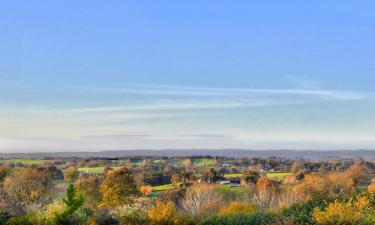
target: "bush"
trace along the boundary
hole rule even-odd
[[[10,217],[7,213],[0,211],[0,225],[2,225],[6,223],[6,222]]]
[[[151,208],[148,212],[148,216],[151,221],[151,224],[159,225],[172,225],[177,224],[178,218],[179,217],[178,212],[175,206],[172,202],[169,202],[165,203],[159,203],[152,207]]]
[[[113,218],[109,211],[109,209],[105,208],[98,208],[89,219],[88,224],[91,225],[117,225],[120,223],[114,218]]]
[[[287,208],[281,209],[280,214],[281,218],[284,223],[290,223],[298,225],[312,224],[313,223],[313,219],[312,215],[314,208],[323,209],[327,206],[329,202],[332,202],[332,199],[319,197],[320,196],[317,196],[306,202],[293,204],[292,206]]]
[[[17,217],[12,217],[4,224],[7,225],[35,225],[35,223],[33,223],[33,220],[31,216],[27,215],[23,216]]]
[[[345,202],[340,201],[336,200],[335,202],[329,204],[327,208],[323,210],[316,208],[314,209],[313,216],[316,224],[327,225],[333,225],[340,224],[344,225],[357,224],[375,224],[375,209],[373,199],[369,196],[363,196],[356,199],[352,198]]]
[[[200,225],[234,225],[232,224],[241,225],[269,225],[277,223],[278,220],[275,214],[264,211],[260,211],[250,214],[233,214],[225,216],[212,216],[200,223]]]
[[[140,210],[133,207],[125,206],[121,206],[123,207],[118,207],[113,213],[114,217],[116,218],[119,223],[119,225],[144,225],[148,224],[149,220],[146,214],[141,211]]]

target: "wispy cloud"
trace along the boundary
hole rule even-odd
[[[81,91],[93,91],[98,92],[102,95],[113,94],[117,94],[126,96],[129,94],[135,94],[139,95],[136,103],[123,103],[105,104],[93,106],[85,106],[65,109],[69,113],[108,113],[132,111],[146,111],[148,112],[160,110],[199,110],[246,108],[279,105],[299,104],[320,101],[348,101],[361,100],[372,97],[373,93],[364,93],[348,91],[325,90],[317,89],[263,89],[229,88],[207,88],[179,86],[147,85],[137,85],[127,88],[82,88]]]
[[[213,96],[211,97],[220,96],[237,96],[244,95],[248,96],[255,95],[276,95],[299,96],[305,96],[318,97],[335,100],[358,100],[368,98],[374,94],[372,93],[367,93],[351,91],[328,90],[313,88],[315,89],[265,89],[243,88],[216,88],[196,87],[161,85],[136,85],[134,86],[119,88],[114,87],[112,88],[83,88],[83,90],[90,91],[94,91],[106,93],[150,95],[163,96]]]

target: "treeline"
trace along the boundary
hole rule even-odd
[[[332,161],[326,162],[286,161],[293,174],[280,181],[267,178],[266,174],[259,171],[258,167],[244,166],[244,169],[236,167],[236,163],[254,162],[258,165],[272,164],[270,160],[256,159],[237,161],[223,160],[241,172],[241,187],[231,187],[218,184],[221,178],[221,166],[193,168],[193,165],[187,162],[180,168],[165,164],[161,169],[172,175],[170,179],[172,189],[155,192],[149,184],[144,182],[142,171],[154,171],[147,163],[129,168],[121,166],[111,167],[113,163],[88,160],[79,160],[73,163],[68,161],[62,168],[49,161],[41,165],[26,166],[19,168],[9,167],[5,162],[0,168],[0,224],[13,225],[62,225],[66,224],[77,225],[185,225],[266,224],[290,225],[315,224],[319,225],[330,224],[375,224],[375,179],[368,185],[363,182],[373,172],[372,163],[367,161]],[[77,166],[88,165],[105,166],[101,175],[80,173]],[[197,171],[207,178],[207,182],[199,182]]]

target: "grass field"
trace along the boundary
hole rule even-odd
[[[100,174],[104,172],[103,171],[105,167],[80,167],[82,168],[78,168],[78,170],[79,172],[92,173]],[[113,169],[119,168],[117,167],[110,167]]]
[[[169,190],[177,188],[171,184],[167,184],[165,185],[156,186],[152,187],[153,192],[154,191],[164,191]]]
[[[193,165],[200,166],[212,166],[216,164],[216,160],[214,159],[193,159]]]
[[[38,165],[44,163],[44,160],[40,159],[8,159],[10,160],[6,160],[6,162],[11,163],[16,163],[14,164],[21,163],[25,165]]]
[[[270,173],[266,173],[267,178],[268,178],[280,181],[281,180],[285,178],[287,176],[289,176],[293,174],[290,172],[283,172],[285,173],[277,172],[268,172]]]
[[[99,174],[104,172],[103,171],[104,167],[80,167],[82,168],[78,168],[79,173],[80,172],[91,173],[95,173]]]
[[[224,177],[227,178],[238,178],[242,176],[244,174],[225,174]]]

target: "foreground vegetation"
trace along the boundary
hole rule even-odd
[[[0,167],[0,224],[15,225],[58,225],[62,224],[93,225],[160,225],[199,225],[262,224],[291,225],[314,224],[320,225],[349,224],[375,224],[375,195],[374,162],[367,160],[322,160],[318,161],[281,159],[265,159],[257,158],[241,159],[209,158],[146,159],[116,159],[112,160],[92,159],[58,159],[40,160],[30,159],[4,160]]]

